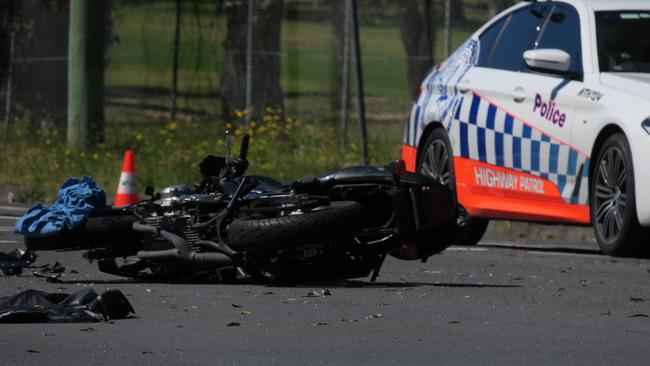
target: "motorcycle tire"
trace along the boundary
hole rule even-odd
[[[132,223],[136,220],[134,216],[130,215],[114,215],[112,216],[104,216],[90,217],[82,224],[78,227],[72,230],[65,230],[60,233],[54,235],[42,237],[25,237],[25,245],[29,250],[36,251],[61,250],[66,249],[71,250],[85,248],[96,248],[106,244],[119,243],[131,240],[137,240],[137,234],[131,228]]]
[[[304,244],[324,243],[348,238],[362,229],[367,213],[365,208],[359,203],[352,201],[335,201],[327,205],[308,212],[260,219],[238,218],[233,220],[227,227],[227,232],[229,244],[233,249],[242,251],[287,249]]]

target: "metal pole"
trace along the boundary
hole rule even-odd
[[[178,64],[179,52],[180,30],[181,8],[181,0],[176,0],[175,26],[172,67],[172,83],[171,98],[170,121],[176,121],[177,103],[177,87]]]
[[[70,9],[69,39],[68,56],[68,116],[67,143],[69,148],[76,149],[87,149],[90,139],[99,140],[102,136],[103,121],[104,71],[104,25],[106,5],[105,1],[70,0]]]
[[[359,36],[357,9],[357,4],[356,0],[350,0],[352,4],[352,27],[354,42],[354,51],[355,71],[357,91],[357,99],[359,119],[359,125],[361,145],[361,158],[362,164],[367,165],[369,162],[367,146],[367,140],[364,96],[362,71]]]
[[[252,110],[252,70],[253,36],[253,0],[248,0],[248,7],[247,30],[247,44],[246,67],[246,108],[247,112],[245,118],[246,126],[246,130],[248,130],[251,118]]]
[[[15,41],[15,34],[13,20],[13,9],[10,8],[11,13],[10,16],[12,18],[9,24],[11,28],[10,33],[10,41],[8,57],[7,76],[5,102],[4,124],[3,128],[6,136],[11,116],[12,102],[12,83],[13,61],[13,57]]]
[[[350,23],[350,16],[351,0],[345,0],[344,7],[344,33],[343,40],[342,71],[341,96],[340,118],[341,128],[341,141],[343,144],[347,143],[348,115],[348,101],[349,93],[348,95],[349,87],[349,57]]]
[[[444,34],[445,40],[444,44],[445,50],[445,58],[449,57],[451,53],[451,0],[445,0],[445,18],[444,29],[445,27]]]

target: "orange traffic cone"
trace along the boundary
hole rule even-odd
[[[114,206],[127,206],[139,201],[139,197],[137,188],[136,175],[135,156],[134,152],[130,150],[126,150],[124,156],[123,165],[117,192],[115,199]]]

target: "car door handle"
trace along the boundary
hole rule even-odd
[[[458,90],[463,94],[467,93],[470,89],[471,85],[470,81],[467,79],[465,79],[458,83]]]
[[[513,99],[516,103],[520,103],[524,101],[526,98],[526,96],[524,88],[520,87],[515,87],[517,88],[513,89],[512,95]]]

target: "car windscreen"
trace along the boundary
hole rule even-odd
[[[601,72],[627,72],[650,73],[650,29],[650,11],[629,11],[608,11],[596,12],[596,20],[599,64]]]

